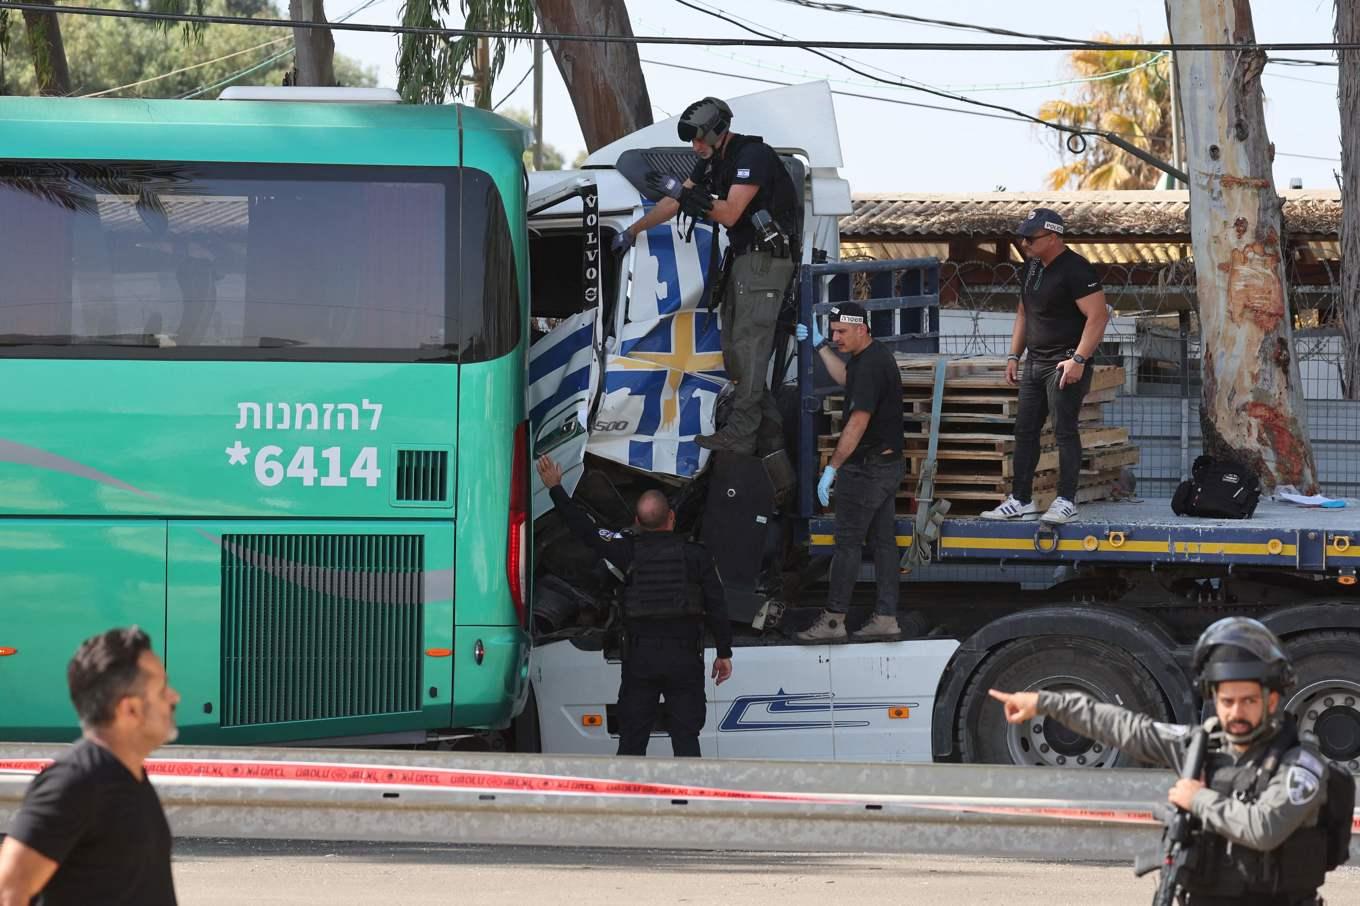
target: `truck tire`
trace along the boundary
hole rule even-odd
[[[1323,754],[1354,771],[1360,771],[1360,633],[1331,630],[1304,633],[1288,638],[1285,644],[1297,674],[1297,682],[1287,698],[1286,707],[1299,718],[1300,730],[1314,734]]]
[[[542,749],[538,710],[535,693],[531,687],[524,709],[513,719],[512,732],[513,737],[511,750],[518,753],[535,754],[540,753]]]
[[[955,729],[963,762],[1097,768],[1126,767],[1137,763],[1125,753],[1082,736],[1043,716],[1020,726],[1005,722],[1002,706],[987,695],[990,687],[1005,691],[1081,691],[1098,700],[1147,714],[1160,721],[1168,720],[1171,712],[1155,680],[1133,657],[1113,645],[1092,639],[1072,636],[1048,636],[1020,639],[1000,646],[978,666],[961,701]]]

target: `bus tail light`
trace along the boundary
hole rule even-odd
[[[528,521],[529,505],[528,421],[519,423],[515,431],[513,448],[506,565],[510,593],[521,626],[528,629],[527,583],[529,528]]]

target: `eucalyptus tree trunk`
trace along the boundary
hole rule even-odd
[[[550,48],[571,97],[588,150],[592,151],[652,123],[651,107],[636,45],[620,43],[549,42]],[[632,35],[625,0],[535,0],[542,31],[554,33]]]
[[[1336,313],[1343,340],[1342,382],[1345,399],[1360,399],[1360,50],[1341,50],[1339,73],[1340,130],[1342,149],[1342,220],[1341,235],[1340,298]],[[1335,37],[1338,43],[1354,43],[1360,41],[1360,0],[1337,0],[1335,7]]]
[[[58,16],[55,12],[24,10],[23,17],[35,73],[35,82],[41,95],[66,96],[72,94],[72,86]],[[34,0],[36,4],[46,0]]]
[[[1255,470],[1264,485],[1293,484],[1307,494],[1316,491],[1317,475],[1308,432],[1299,369],[1293,355],[1292,324],[1283,264],[1281,202],[1274,189],[1271,165],[1272,151],[1266,130],[1259,79],[1267,58],[1261,51],[1220,52],[1180,50],[1175,56],[1185,126],[1193,250],[1202,345],[1201,422],[1206,453],[1239,460]],[[1249,0],[1166,0],[1168,24],[1173,43],[1255,43]]]
[[[331,87],[337,84],[334,68],[334,40],[330,28],[294,28],[293,32],[296,51],[293,84],[298,86],[317,87]],[[327,23],[322,0],[289,0],[289,17],[296,21]]]

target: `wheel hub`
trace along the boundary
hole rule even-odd
[[[1013,763],[1026,765],[1064,767],[1111,767],[1118,758],[1119,751],[1081,735],[1050,718],[1040,716],[1023,724],[1007,725],[1007,744]],[[1105,690],[1083,678],[1062,676],[1046,678],[1031,685],[1027,691],[1081,692],[1103,702],[1110,702],[1112,698]]]
[[[1360,684],[1340,679],[1326,679],[1310,685],[1295,693],[1285,707],[1298,718],[1300,732],[1309,733],[1316,737],[1319,748],[1326,757],[1346,765],[1353,771],[1360,770]]]

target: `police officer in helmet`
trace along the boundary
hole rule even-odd
[[[735,391],[727,422],[717,433],[696,438],[698,445],[711,450],[763,455],[784,447],[780,417],[765,382],[780,308],[792,281],[799,254],[802,214],[797,190],[777,152],[759,137],[731,132],[732,110],[723,100],[709,96],[689,105],[680,116],[677,128],[680,139],[690,143],[699,158],[687,180],[653,172],[648,183],[662,196],[653,209],[617,236],[612,247],[618,252],[630,246],[641,232],[663,223],[682,211],[692,217],[709,219],[726,227],[729,246],[722,268],[721,327],[724,367]]]
[[[1202,696],[1215,704],[1203,780],[1179,779],[1167,794],[1170,802],[1194,816],[1202,827],[1191,869],[1182,882],[1185,906],[1322,906],[1317,894],[1329,867],[1329,840],[1326,806],[1329,765],[1308,737],[1300,738],[1294,718],[1283,710],[1283,697],[1294,683],[1294,671],[1277,636],[1256,620],[1232,616],[1214,623],[1199,638],[1192,657]],[[1004,704],[1006,720],[1021,724],[1041,716],[1051,718],[1084,735],[1128,752],[1136,759],[1179,771],[1193,727],[1155,722],[1151,717],[1090,699],[1081,693],[1048,691],[1008,693],[990,689],[991,696]]]
[[[673,753],[678,757],[700,757],[699,735],[707,719],[703,666],[703,640],[705,624],[716,642],[716,655],[711,676],[719,685],[731,676],[731,632],[722,585],[706,549],[675,532],[675,514],[663,493],[654,490],[643,493],[636,505],[636,533],[617,533],[599,528],[561,486],[562,469],[547,454],[537,459],[538,472],[556,507],[571,528],[616,574],[626,577],[623,608],[626,639],[618,704],[619,755],[645,755],[661,699],[666,700]]]

